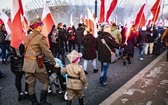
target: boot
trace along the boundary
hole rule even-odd
[[[31,95],[30,94],[30,99],[32,103],[32,105],[40,105],[38,102],[35,94]]]
[[[81,99],[79,98],[78,97],[79,105],[84,105],[83,100],[83,96]]]
[[[73,100],[67,100],[67,105],[71,105],[72,101]]]
[[[47,95],[47,89],[46,91],[42,90],[41,89],[40,100],[40,105],[53,105],[51,103],[47,103],[46,101]]]

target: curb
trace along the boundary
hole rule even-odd
[[[167,51],[165,51],[160,55],[148,65],[137,74],[131,79],[120,88],[106,99],[101,103],[98,105],[112,105],[112,103],[116,100],[122,95],[123,95],[123,93],[127,91],[133,84],[136,84],[134,83],[140,79],[138,78],[142,78],[145,74],[146,73],[158,62],[166,55]]]

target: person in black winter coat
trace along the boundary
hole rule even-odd
[[[135,31],[133,27],[132,26],[128,36],[126,37],[128,38],[123,39],[126,41],[122,44],[124,44],[123,48],[124,47],[123,55],[125,57],[123,58],[124,60],[123,63],[125,67],[126,63],[127,61],[129,65],[130,63],[131,65],[131,59],[129,58],[134,57],[134,46],[136,46],[137,42],[136,32]]]
[[[57,27],[58,33],[58,44],[54,47],[56,47],[56,55],[59,55],[60,54],[62,58],[61,59],[61,60],[64,66],[65,64],[65,49],[64,49],[66,41],[66,37],[65,34],[66,34],[63,28],[63,24],[62,23],[58,23]]]
[[[83,34],[85,29],[83,27],[81,23],[80,24],[79,22],[78,27],[75,31],[76,41],[76,43],[78,47],[78,53],[81,53],[82,51],[82,46],[83,44],[82,39],[84,35]]]
[[[28,98],[28,85],[25,81],[25,91],[22,91],[22,81],[21,81],[24,74],[24,71],[22,71],[23,64],[24,50],[24,46],[22,43],[19,47],[19,49],[16,49],[10,46],[10,64],[11,70],[15,76],[15,86],[18,92],[18,101],[20,101],[26,98]]]
[[[157,31],[154,26],[152,27],[147,28],[147,31],[151,33],[147,35],[147,41],[145,51],[145,55],[148,55],[148,48],[149,50],[149,54],[152,55],[153,53],[154,42],[156,37],[157,37]]]
[[[140,51],[140,57],[139,55],[140,58],[138,59],[142,61],[144,57],[145,53],[145,49],[147,41],[147,36],[151,34],[148,32],[146,27],[145,26],[141,28],[143,29],[141,30],[139,30],[138,40],[138,44]]]
[[[85,71],[85,74],[88,74],[87,69],[88,61],[91,60],[92,60],[92,65],[94,69],[93,70],[94,73],[98,72],[98,70],[96,66],[96,60],[97,56],[96,51],[96,38],[92,35],[94,34],[89,33],[92,31],[91,28],[86,28],[86,30],[84,32],[83,43],[84,41],[83,47],[83,51],[82,56],[84,60],[83,66]]]
[[[107,72],[109,65],[111,62],[111,53],[109,49],[107,48],[105,44],[103,44],[102,40],[105,40],[105,42],[109,47],[111,50],[112,51],[114,52],[114,48],[119,48],[119,44],[115,41],[115,37],[114,39],[110,34],[110,29],[111,29],[109,25],[105,25],[104,28],[104,32],[102,31],[98,32],[97,43],[98,56],[98,60],[101,62],[101,74],[99,79],[99,83],[102,87],[103,86],[107,85],[106,81],[107,79]]]

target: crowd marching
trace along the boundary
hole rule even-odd
[[[51,61],[55,68],[59,68],[61,69],[61,73],[68,73],[67,91],[68,89],[68,98],[67,105],[71,105],[72,99],[74,98],[74,94],[78,95],[80,105],[83,105],[83,95],[81,86],[83,85],[87,90],[87,74],[91,71],[87,68],[89,61],[92,61],[93,73],[97,73],[100,70],[101,73],[98,82],[101,86],[107,86],[107,79],[108,67],[111,62],[111,53],[114,52],[117,60],[123,60],[123,66],[133,63],[134,55],[134,51],[135,47],[139,47],[139,60],[143,61],[145,56],[150,56],[156,53],[158,53],[161,48],[168,50],[168,23],[163,27],[153,25],[149,26],[145,26],[136,30],[134,24],[130,27],[126,25],[124,26],[114,23],[111,25],[107,24],[103,25],[97,25],[97,29],[98,37],[95,38],[91,32],[94,30],[83,23],[79,23],[77,28],[73,25],[68,26],[60,22],[56,25],[53,25],[52,29],[48,35],[49,45],[47,44],[46,37],[43,35],[41,33],[43,23],[40,19],[36,19],[31,22],[31,30],[28,31],[28,35],[25,43],[22,43],[19,47],[19,49],[16,49],[10,46],[10,40],[5,30],[4,24],[0,24],[0,56],[2,60],[2,64],[6,65],[10,64],[11,70],[15,75],[15,85],[18,92],[18,101],[29,98],[33,105],[51,105],[51,103],[46,102],[47,93],[48,89],[49,81],[48,75],[45,67],[36,62],[37,58],[40,62],[41,53]],[[35,87],[36,77],[42,84],[42,88],[40,96],[40,101],[37,100],[35,91]],[[22,85],[21,80],[24,74],[26,78],[25,85],[25,89],[26,90],[22,91],[21,86]],[[54,58],[60,58],[64,66],[60,68],[59,66],[55,61]],[[2,72],[4,71],[0,71],[0,80],[7,74]],[[101,63],[101,68],[97,68],[97,58]],[[83,66],[79,65],[80,59],[83,59]],[[70,64],[66,62],[65,57],[68,57]],[[74,82],[73,80],[81,81],[79,82]],[[168,53],[167,55],[167,63],[168,61]]]

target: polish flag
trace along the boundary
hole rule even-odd
[[[146,22],[146,16],[145,15],[147,14],[144,13],[145,9],[146,3],[144,4],[143,5],[140,9],[137,15],[136,14],[135,23],[135,27],[137,30],[140,26],[141,27],[145,26]]]
[[[105,20],[105,0],[101,0],[100,10],[100,14],[99,23],[103,23]]]
[[[20,0],[12,0],[12,7],[13,5],[12,9],[12,13],[11,18],[12,16],[11,21],[11,41],[10,45],[15,48],[19,48],[20,44],[22,43],[25,36],[23,34],[21,19],[22,14],[23,16],[23,12],[22,1]]]
[[[52,28],[52,27],[55,23],[52,15],[50,11],[48,6],[46,5],[48,4],[45,4],[42,15],[42,20],[44,24],[42,27],[42,34],[46,36],[46,38],[48,38],[48,34],[49,34]]]
[[[92,29],[91,34],[95,35],[93,36],[96,37],[98,36],[97,33],[96,23],[92,13],[91,12],[87,7],[88,17],[85,21],[88,28],[89,27]]]
[[[1,13],[0,17],[2,20],[5,26],[5,28],[8,34],[11,34],[11,20],[2,10],[0,13]]]
[[[106,15],[106,22],[108,22],[108,20],[111,14],[115,8],[117,4],[117,0],[113,0],[111,3]]]
[[[80,23],[84,23],[84,19],[81,13],[80,18]]]
[[[72,15],[71,13],[70,20],[70,25],[73,26],[73,22]]]
[[[151,12],[153,16],[152,21],[154,24],[157,20],[160,12],[161,2],[163,0],[156,0],[156,1],[152,8],[151,7]]]

